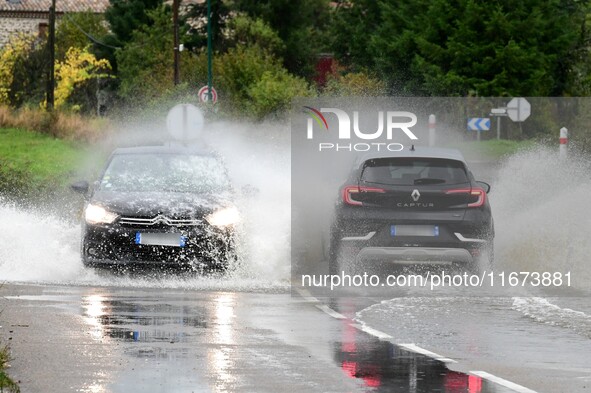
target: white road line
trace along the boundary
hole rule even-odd
[[[325,305],[316,305],[316,307],[332,317],[338,319],[348,319],[347,317],[333,310],[332,309]]]
[[[535,391],[504,379],[483,371],[471,371],[469,373],[480,377],[502,386],[506,387],[514,391],[521,393],[538,393]]]
[[[309,302],[318,303],[320,302],[317,298],[313,296],[305,289],[303,289],[295,288],[298,293],[299,293],[301,297]]]
[[[382,340],[391,340],[393,337],[385,333],[367,326],[367,325],[354,324],[350,325],[366,333],[376,337]]]
[[[420,347],[414,344],[394,344],[409,351],[421,354],[432,358],[445,363],[457,363],[457,361],[443,356]]]

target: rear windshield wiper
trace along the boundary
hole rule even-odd
[[[444,183],[447,181],[445,179],[433,178],[419,178],[414,180],[414,185],[431,184],[439,184]]]

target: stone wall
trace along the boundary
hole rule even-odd
[[[38,35],[39,33],[39,25],[48,23],[47,19],[41,18],[9,17],[0,16],[0,47],[3,47],[9,40],[11,36],[17,33],[24,33]]]

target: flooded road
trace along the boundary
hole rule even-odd
[[[25,392],[386,392],[500,393],[509,392],[589,392],[591,388],[591,305],[587,297],[556,297],[539,291],[519,294],[503,290],[494,297],[441,294],[427,296],[416,290],[339,297],[290,291],[290,230],[288,173],[272,171],[276,161],[262,162],[253,174],[243,162],[259,162],[254,155],[250,161],[230,162],[231,170],[261,191],[255,199],[245,202],[247,233],[244,267],[225,277],[158,273],[147,275],[115,275],[84,268],[79,257],[80,225],[50,215],[0,204],[0,311],[0,339],[10,345],[13,358],[9,372]],[[587,172],[580,168],[566,176],[563,170],[547,167],[546,155],[534,151],[496,168],[486,161],[474,167],[477,177],[492,183],[491,199],[497,231],[496,243],[497,271],[571,271],[576,283],[591,283],[588,259],[591,249],[584,226],[590,219],[589,213],[573,208],[588,196]],[[320,271],[327,266],[323,261],[314,260]],[[275,154],[283,157],[286,149]]]
[[[3,310],[0,334],[10,344],[14,358],[10,372],[19,383],[23,392],[271,392],[288,391],[299,392],[388,391],[468,393],[512,391],[475,375],[451,370],[446,363],[379,339],[362,331],[355,317],[356,311],[365,308],[374,299],[338,299],[335,307],[347,315],[342,319],[334,318],[319,310],[319,302],[286,293],[252,293],[119,288],[43,286],[6,284],[1,290]]]

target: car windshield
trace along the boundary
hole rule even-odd
[[[366,162],[360,180],[371,183],[390,185],[422,185],[445,184],[457,184],[469,182],[463,163],[456,160],[421,158],[381,158],[370,160]]]
[[[153,191],[176,192],[212,193],[228,190],[230,186],[226,171],[220,160],[212,156],[202,156],[182,154],[118,154],[113,156],[101,181],[100,189],[106,191],[129,192],[149,192]]]

